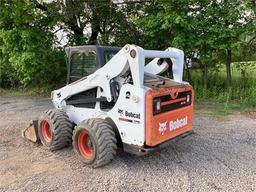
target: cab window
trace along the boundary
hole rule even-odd
[[[105,51],[104,54],[105,63],[107,63],[110,59],[111,61],[112,57],[119,51]]]
[[[97,68],[96,59],[96,53],[93,51],[89,51],[91,52],[75,52],[71,55],[70,66],[70,82],[76,81],[77,80],[85,76],[87,76],[95,72]]]

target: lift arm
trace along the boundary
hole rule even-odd
[[[156,59],[154,59],[149,63],[145,66],[145,72],[153,74],[158,74],[162,73],[168,69],[169,68],[169,64],[165,60],[161,63],[158,62],[160,58],[164,58],[168,59],[171,58],[172,64],[173,77],[175,81],[180,82],[182,82],[183,71],[184,61],[184,52],[181,50],[174,48],[169,48],[164,51],[146,51],[146,57],[149,56],[150,56]],[[157,58],[153,57],[155,56],[159,57]]]

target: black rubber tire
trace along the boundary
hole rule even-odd
[[[84,163],[91,167],[95,168],[100,167],[107,164],[113,159],[116,154],[117,148],[117,142],[116,138],[115,133],[112,127],[107,121],[103,119],[96,118],[94,119],[90,119],[82,121],[81,123],[76,126],[73,132],[73,148],[78,158]],[[79,133],[80,135],[82,131],[86,131],[88,134],[90,138],[90,140],[93,146],[93,154],[91,158],[87,159],[83,156],[82,156],[80,151],[78,147],[78,139]]]
[[[38,132],[41,143],[45,146],[51,151],[53,151],[64,148],[72,143],[73,125],[70,121],[67,115],[64,111],[57,109],[51,109],[49,110],[44,112],[40,118],[38,123]],[[43,121],[47,121],[49,125],[51,134],[51,138],[50,141],[46,141],[43,135],[41,126]]]

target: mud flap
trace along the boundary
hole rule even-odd
[[[41,142],[40,141],[38,133],[38,120],[32,120],[26,128],[22,130],[22,137],[33,142],[37,143]]]

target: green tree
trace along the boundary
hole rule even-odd
[[[137,23],[142,29],[144,34],[144,38],[142,41],[147,46],[153,48],[163,48],[169,46],[175,46],[181,48],[188,54],[193,51],[196,51],[199,55],[198,61],[201,63],[204,76],[204,80],[206,87],[208,80],[208,67],[213,67],[217,65],[216,60],[226,62],[227,86],[231,86],[231,72],[232,52],[239,50],[243,37],[253,31],[251,27],[255,21],[254,15],[251,13],[252,7],[251,1],[243,1],[235,0],[229,1],[223,0],[217,1],[199,0],[186,0],[178,1],[170,0],[168,1],[156,0],[144,7],[145,14],[141,17],[137,17]]]
[[[63,53],[53,47],[53,34],[49,31],[52,29],[47,20],[46,16],[41,13],[35,11],[35,7],[34,4],[27,0],[13,0],[15,1],[2,0],[0,8],[0,52],[1,77],[4,79],[9,76],[15,79],[13,81],[19,81],[22,85],[35,84],[33,85],[41,84],[39,85],[60,81],[63,75],[65,68]],[[4,83],[5,79],[1,82]]]
[[[57,28],[64,29],[69,36],[69,44],[72,45],[99,44],[115,44],[114,40],[116,35],[123,34],[124,31],[128,31],[131,29],[130,24],[127,17],[123,11],[127,1],[121,3],[115,2],[111,0],[82,0],[78,1],[74,0],[61,0],[53,1],[49,3],[41,2],[34,0],[37,9],[45,13],[48,17],[55,21],[55,25]],[[115,39],[119,39],[118,37]]]
[[[240,50],[242,41],[242,37],[251,32],[251,26],[253,22],[253,16],[248,14],[251,10],[249,2],[243,1],[243,2],[236,0],[231,1],[224,0],[220,1],[216,1],[208,2],[201,3],[199,6],[202,11],[199,11],[199,14],[196,15],[195,20],[196,26],[201,26],[197,32],[197,34],[203,33],[200,38],[205,42],[209,42],[207,46],[212,50],[218,53],[219,60],[225,62],[226,68],[227,83],[227,87],[231,86],[232,79],[231,72],[232,52]]]

